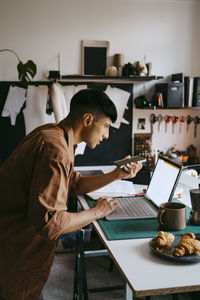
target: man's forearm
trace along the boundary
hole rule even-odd
[[[109,173],[105,174],[98,175],[94,176],[82,176],[80,179],[77,190],[77,194],[82,195],[96,190],[116,180],[120,179],[120,174],[116,168],[115,170]]]
[[[116,208],[118,207],[118,201],[115,199],[108,199],[104,197],[102,197],[97,200],[92,208],[80,212],[74,213],[72,213],[66,212],[66,223],[63,228],[62,234],[64,234],[75,231],[78,229],[83,227],[100,218],[104,217],[110,213]]]
[[[97,211],[93,209],[88,209],[90,210],[85,210],[80,212],[72,213],[67,213],[68,215],[68,221],[63,229],[63,230],[61,234],[65,234],[76,231],[78,229],[88,225],[89,224],[99,218],[98,213]]]
[[[121,168],[117,168],[111,172],[105,174],[93,176],[81,176],[78,185],[76,192],[80,195],[91,192],[103,187],[108,184],[116,180],[123,179],[131,178],[135,177],[138,171],[142,168],[142,164],[141,162],[135,163],[131,162],[131,164],[127,163],[125,167]]]

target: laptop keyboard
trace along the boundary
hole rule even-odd
[[[141,215],[146,216],[150,216],[153,214],[153,210],[150,209],[147,204],[144,198],[132,197],[125,197],[118,199],[119,203],[119,204],[127,214],[127,215],[131,217],[131,216],[136,217]]]

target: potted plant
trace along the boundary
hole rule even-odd
[[[17,67],[18,73],[18,78],[23,84],[27,85],[27,82],[30,82],[32,77],[33,78],[36,74],[37,70],[36,64],[31,60],[29,60],[25,63],[22,62],[16,52],[10,49],[0,49],[0,52],[9,52],[13,53],[16,57],[18,61]]]

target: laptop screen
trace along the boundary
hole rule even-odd
[[[181,166],[165,158],[159,157],[149,185],[146,194],[147,198],[151,200],[158,206],[162,203],[164,202],[168,202],[173,196],[174,191],[180,174]]]

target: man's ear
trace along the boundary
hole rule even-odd
[[[82,122],[84,127],[87,127],[91,126],[92,122],[93,124],[94,119],[93,115],[90,113],[85,113],[82,118]]]

